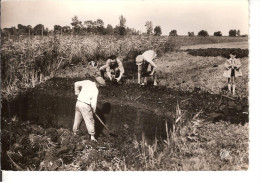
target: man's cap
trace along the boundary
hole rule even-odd
[[[138,55],[136,58],[136,65],[141,65],[144,59],[145,58],[141,55]]]
[[[101,85],[101,86],[105,86],[106,84],[105,80],[101,77],[99,76],[97,77],[95,77],[97,83]]]

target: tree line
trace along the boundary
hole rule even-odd
[[[105,27],[104,21],[102,19],[92,20],[80,21],[77,16],[72,17],[71,22],[71,26],[65,25],[67,26],[54,25],[53,30],[48,29],[43,26],[45,25],[39,24],[34,27],[30,25],[26,25],[18,24],[17,29],[16,27],[6,28],[1,29],[1,36],[18,35],[43,35],[41,36],[53,34],[74,35],[87,35],[91,34],[110,35],[137,35],[144,34],[149,35],[160,36],[162,32],[161,26],[158,25],[154,27],[152,21],[145,21],[146,32],[144,33],[140,31],[133,28],[126,27],[126,19],[122,14],[119,18],[119,23],[114,28],[110,23]],[[229,31],[229,36],[235,37],[238,36],[248,36],[246,35],[241,35],[239,30],[233,29]],[[197,36],[205,37],[210,36],[206,30],[202,30],[198,32]],[[169,32],[169,36],[178,36],[177,30],[174,29]],[[213,36],[222,36],[222,31],[214,32]],[[195,36],[194,32],[188,32],[188,36],[192,37]]]

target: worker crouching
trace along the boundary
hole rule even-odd
[[[124,68],[122,63],[115,55],[111,55],[113,56],[110,56],[108,60],[107,60],[105,65],[101,66],[99,69],[102,77],[105,78],[105,72],[110,81],[116,80],[116,82],[120,82],[123,76],[124,72]]]
[[[157,54],[152,50],[147,50],[149,51],[145,51],[143,54],[136,57],[136,64],[138,67],[138,84],[145,85],[147,84],[147,77],[149,76],[153,76],[153,85],[156,86],[157,86],[157,78],[156,69],[157,67],[154,62],[156,59]]]

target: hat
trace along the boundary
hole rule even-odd
[[[145,58],[141,55],[140,55],[136,57],[136,65],[141,65],[144,59]]]
[[[105,86],[106,84],[105,80],[101,77],[99,76],[97,77],[95,77],[97,83],[101,85],[101,86]]]

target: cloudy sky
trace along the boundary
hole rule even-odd
[[[117,0],[98,0],[94,1],[88,0],[22,0],[5,0],[1,2],[1,24],[2,28],[16,26],[19,24],[34,26],[41,23],[50,29],[56,24],[64,26],[71,24],[71,19],[75,14],[83,22],[87,20],[103,19],[105,25],[110,24],[114,26],[119,24],[119,16],[122,15],[127,19],[126,24],[128,27],[138,29],[145,33],[145,22],[149,20],[153,23],[154,26],[160,25],[164,35],[168,35],[172,29],[176,29],[179,35],[187,35],[187,33],[192,31],[196,34],[201,30],[207,30],[209,34],[213,34],[216,31],[220,31],[227,36],[230,29],[239,29],[242,34],[248,34],[249,29],[248,25],[249,21],[248,0],[163,0],[127,0],[123,1]]]

